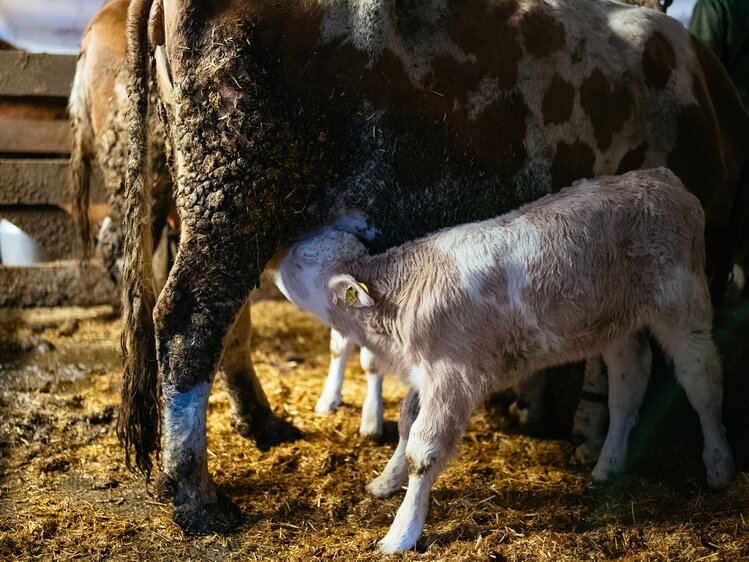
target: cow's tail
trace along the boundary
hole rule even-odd
[[[91,169],[91,159],[93,136],[87,102],[85,76],[86,54],[81,52],[77,64],[71,92],[68,103],[68,108],[72,129],[73,137],[69,165],[72,195],[72,212],[74,221],[81,244],[81,256],[84,260],[89,257],[91,248],[90,222],[88,213]]]
[[[161,427],[160,423],[161,405],[157,363],[154,325],[152,315],[155,303],[155,292],[151,262],[152,252],[152,240],[150,210],[151,199],[150,184],[146,177],[147,169],[148,53],[147,26],[152,0],[132,0],[129,7],[127,29],[128,53],[128,129],[130,142],[125,184],[124,219],[124,251],[122,309],[123,326],[121,340],[124,369],[122,397],[117,426],[118,436],[126,451],[126,461],[129,467],[134,467],[149,477],[153,465],[151,455],[159,453]]]
[[[716,270],[711,288],[711,295],[714,306],[720,306],[725,296],[729,283],[735,257],[739,249],[746,250],[749,245],[749,240],[741,240],[742,234],[746,232],[747,224],[747,218],[749,214],[749,154],[743,163],[737,188],[731,209],[719,260],[716,266]]]

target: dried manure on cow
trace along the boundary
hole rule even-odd
[[[163,476],[171,483],[175,519],[182,527],[205,531],[227,527],[228,502],[220,497],[208,469],[205,408],[224,345],[264,267],[281,245],[345,217],[348,230],[364,239],[369,250],[379,252],[442,228],[497,216],[579,179],[667,165],[702,204],[705,212],[706,270],[716,301],[721,296],[738,237],[746,210],[735,205],[748,191],[741,177],[749,144],[749,120],[720,62],[673,20],[655,11],[595,0],[537,2],[533,0],[391,2],[383,0],[320,1],[279,3],[270,1],[136,0],[130,3],[128,77],[130,154],[125,185],[123,336],[125,383],[120,432],[137,465],[147,472],[158,453]],[[177,260],[157,300],[151,280],[147,149],[149,70],[154,65],[159,102],[171,151],[175,201],[183,225]]]

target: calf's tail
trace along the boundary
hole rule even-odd
[[[121,343],[124,373],[121,404],[117,424],[118,436],[125,450],[127,466],[133,469],[132,454],[135,468],[149,477],[153,464],[151,456],[159,453],[161,428],[161,401],[157,362],[153,311],[156,297],[152,270],[151,195],[150,182],[146,179],[147,149],[148,74],[149,60],[147,33],[148,17],[153,0],[132,0],[129,6],[127,28],[128,54],[127,62],[128,78],[128,112],[129,154],[126,172],[123,226],[124,236],[124,250]]]
[[[85,77],[86,53],[82,51],[78,59],[72,88],[68,103],[68,110],[72,127],[72,144],[69,165],[71,193],[73,202],[72,211],[74,222],[81,244],[81,259],[89,258],[91,247],[90,221],[88,216],[91,167],[92,140],[93,136],[87,102]]]

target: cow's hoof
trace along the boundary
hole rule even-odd
[[[289,422],[270,413],[265,419],[255,425],[251,435],[258,449],[262,451],[267,451],[271,448],[281,443],[296,441],[302,437],[301,431]]]
[[[591,465],[597,462],[599,458],[602,446],[599,444],[595,444],[588,442],[584,442],[575,449],[573,460],[575,462],[584,465]]]
[[[170,476],[163,472],[159,472],[154,479],[153,495],[158,501],[165,502],[171,502],[175,497],[177,490],[177,482]]]
[[[236,529],[240,524],[242,520],[240,509],[232,501],[220,495],[216,503],[208,505],[200,505],[186,504],[174,506],[173,515],[174,522],[187,533],[203,535],[217,533],[227,533]]]

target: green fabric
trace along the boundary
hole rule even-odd
[[[749,0],[698,0],[694,8],[689,24],[689,30],[707,44],[718,56],[724,65],[735,84],[738,90],[745,107],[749,109]]]

